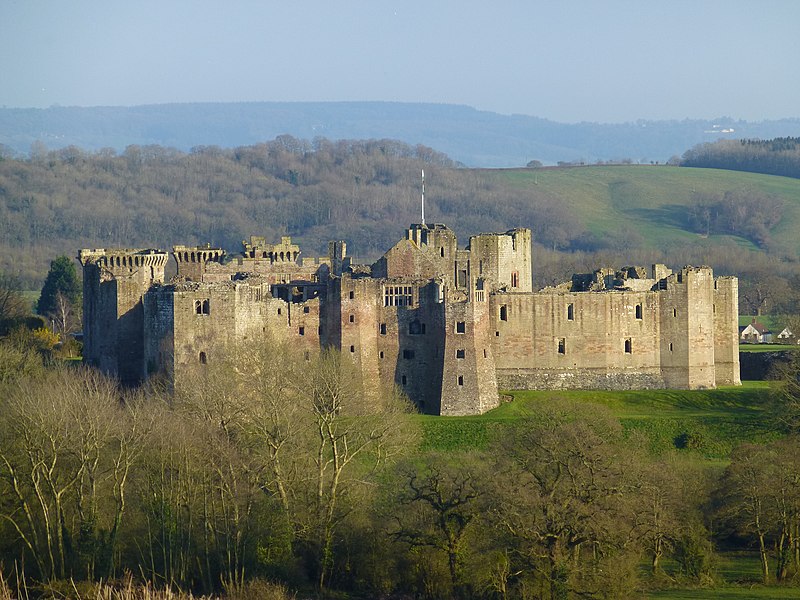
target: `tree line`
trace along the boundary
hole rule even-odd
[[[680,162],[681,166],[725,169],[800,178],[800,137],[780,137],[768,140],[751,139],[733,140],[722,140],[712,143],[701,144],[684,153]]]
[[[433,598],[626,598],[653,586],[716,582],[714,545],[757,549],[764,583],[789,582],[800,570],[800,441],[791,434],[768,443],[740,445],[723,471],[704,468],[676,453],[653,454],[644,435],[626,431],[605,408],[563,400],[542,402],[470,450],[426,451],[419,419],[399,392],[360,382],[349,359],[331,351],[309,361],[281,344],[266,343],[227,362],[199,367],[192,381],[171,393],[156,382],[144,389],[125,390],[90,368],[43,367],[40,361],[12,371],[3,360],[0,400],[0,558],[6,579],[21,571],[32,582],[112,580],[125,574],[163,586],[203,593],[243,589],[257,580],[280,581],[291,589],[324,594]],[[774,407],[774,415],[796,414],[798,360]],[[0,346],[6,356],[21,352],[15,339],[3,339]],[[780,426],[784,433],[796,432],[797,418]]]

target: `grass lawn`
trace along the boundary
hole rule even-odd
[[[800,345],[774,344],[740,344],[739,349],[740,352],[757,353],[778,352],[785,351],[795,351],[800,350]]]
[[[506,393],[512,400],[483,415],[463,417],[435,417],[424,415],[415,416],[423,428],[423,449],[454,451],[486,448],[492,437],[501,433],[503,428],[512,425],[543,404],[576,401],[604,406],[619,420],[626,432],[640,431],[646,435],[653,453],[680,448],[703,460],[714,462],[725,462],[734,446],[743,441],[767,441],[778,436],[764,416],[764,407],[769,398],[769,382],[746,382],[740,387],[727,387],[711,390],[593,391],[578,390],[560,391],[514,391]]]

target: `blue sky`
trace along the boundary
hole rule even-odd
[[[731,117],[752,120],[800,117],[800,35],[800,0],[533,1],[361,0],[206,1],[202,0],[0,0],[0,106],[21,107],[124,105],[217,101],[325,101],[370,100],[464,104],[484,110],[532,115],[565,122]]]

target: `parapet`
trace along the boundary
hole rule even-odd
[[[131,270],[140,267],[158,267],[162,268],[167,264],[168,256],[166,252],[156,249],[80,249],[78,259],[82,266],[95,265],[110,270],[118,268]]]
[[[225,255],[225,250],[220,248],[212,248],[209,243],[204,246],[191,246],[177,245],[173,247],[173,256],[178,263],[185,262],[221,262]]]
[[[243,241],[243,253],[244,257],[254,259],[266,259],[273,263],[297,262],[301,252],[299,246],[292,243],[290,236],[282,236],[280,244],[271,244],[267,243],[265,238],[260,236],[251,236],[249,242]]]

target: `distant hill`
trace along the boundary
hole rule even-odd
[[[458,105],[378,102],[263,103],[210,103],[151,105],[128,107],[53,107],[45,109],[0,108],[0,143],[18,153],[28,154],[34,141],[40,141],[50,150],[74,145],[92,151],[107,147],[120,152],[128,145],[159,145],[187,151],[196,146],[216,145],[225,148],[261,143],[285,133],[308,141],[320,136],[330,139],[396,139],[412,145],[422,144],[443,152],[464,165],[474,167],[504,167],[523,166],[533,159],[550,165],[562,161],[631,160],[635,162],[664,162],[696,145],[721,139],[766,138],[800,135],[800,118],[754,123],[729,119],[668,121],[639,121],[621,124],[578,123],[568,125],[526,115],[503,115]]]

